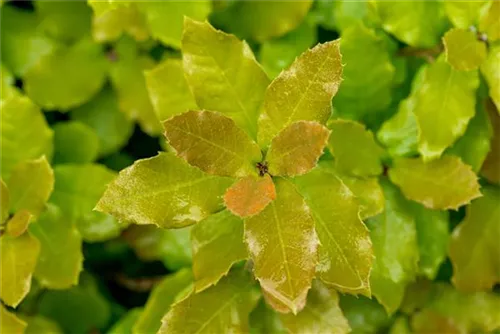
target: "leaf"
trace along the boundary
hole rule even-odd
[[[312,288],[308,294],[307,303],[304,309],[296,315],[290,314],[285,314],[280,316],[289,333],[346,333],[350,332],[350,327],[339,306],[339,297],[336,291],[329,289],[318,281],[315,281]]]
[[[180,48],[183,24],[184,17],[188,17],[200,21],[206,20],[211,10],[210,2],[206,0],[200,0],[202,1],[188,2],[144,2],[139,4],[139,8],[143,11],[146,17],[149,28],[153,37],[159,40],[164,44],[176,48]]]
[[[105,156],[120,150],[127,143],[133,132],[133,123],[127,119],[124,113],[120,112],[116,94],[110,88],[106,88],[88,102],[80,107],[76,108],[69,113],[71,119],[84,124],[93,129],[98,138],[99,142],[98,146],[99,152],[99,156]]]
[[[469,166],[464,164],[459,158],[452,156],[443,156],[442,158],[426,163],[418,158],[402,158],[395,160],[394,167],[389,170],[389,176],[392,182],[399,186],[405,196],[409,199],[420,203],[428,208],[435,209],[455,209],[470,202],[471,200],[480,196],[479,185],[476,176]]]
[[[278,133],[289,125],[299,120],[314,121],[324,124],[331,114],[331,99],[336,93],[341,81],[342,72],[341,55],[339,49],[339,40],[318,45],[299,56],[289,68],[281,73],[267,88],[263,104],[263,108],[258,121],[259,128],[258,139],[262,147],[267,146]]]
[[[230,187],[227,190],[224,196],[224,203],[227,209],[236,216],[243,218],[249,217],[260,213],[270,203],[276,198],[276,192],[274,184],[269,174],[265,174],[263,177],[253,176],[248,176],[239,180]]]
[[[1,174],[3,179],[7,180],[12,170],[17,164],[26,160],[36,159],[43,155],[47,156],[50,160],[52,153],[52,144],[53,132],[49,127],[40,109],[27,98],[19,96],[15,96],[4,101],[0,102],[2,112],[0,113],[2,126],[1,137]]]
[[[154,60],[146,55],[141,55],[134,41],[124,36],[117,44],[114,50],[117,59],[110,64],[110,81],[118,97],[119,109],[131,120],[136,120],[139,124],[141,129],[151,136],[155,136],[161,133],[162,127],[156,116],[148,93],[144,74],[144,70],[150,69],[154,67]]]
[[[375,176],[381,174],[383,170],[382,164],[382,160],[384,153],[383,149],[376,143],[372,133],[368,130],[360,123],[344,120],[332,120],[328,125],[331,130],[328,146],[329,150],[335,158],[335,164],[337,168],[345,173],[360,177]]]
[[[53,128],[54,132],[54,164],[74,163],[79,164],[90,163],[96,160],[99,152],[99,138],[94,130],[83,123],[75,121],[57,123]]]
[[[488,1],[469,1],[465,2],[457,1],[447,1],[443,3],[445,11],[448,17],[455,27],[463,29],[467,29],[472,26],[477,26],[479,15],[481,9]]]
[[[259,296],[256,290],[252,287],[252,282],[248,274],[243,271],[234,271],[229,274],[229,276],[223,279],[215,286],[198,293],[192,293],[184,299],[175,304],[165,316],[162,321],[162,325],[157,334],[182,333],[188,332],[193,333],[225,333],[232,331],[239,333],[248,331],[248,317],[251,311],[257,303]]]
[[[103,242],[118,237],[123,229],[127,227],[128,223],[126,222],[120,222],[112,216],[104,213],[93,211],[89,211],[76,221],[76,226],[84,241],[89,243],[96,242]]]
[[[170,144],[175,150],[178,156],[184,159],[191,165],[199,168],[206,173],[214,175],[240,177],[256,174],[257,170],[255,166],[263,157],[257,144],[229,118],[218,113],[207,111],[189,111],[181,115],[176,116],[164,122],[165,136]]]
[[[497,111],[500,110],[500,71],[498,71],[498,65],[500,61],[500,45],[498,46],[491,46],[488,53],[488,56],[485,61],[481,66],[480,69],[488,85],[489,89],[489,94],[494,103],[496,107]]]
[[[500,14],[500,4],[496,1],[488,1],[488,4],[481,9],[479,25],[479,30],[487,35],[488,41],[495,41],[500,39],[500,24],[498,21],[498,17]]]
[[[248,39],[253,39],[257,41],[262,42],[271,38],[283,35],[296,28],[304,18],[308,12],[313,2],[314,1],[308,0],[303,1],[277,1],[255,2],[239,1],[226,8],[227,10],[219,13],[215,12],[213,18],[215,22],[223,26],[227,31],[231,31],[241,38]]]
[[[157,333],[161,326],[163,317],[175,304],[174,302],[177,295],[192,283],[192,275],[189,269],[184,269],[174,274],[166,276],[153,290],[144,308],[133,327],[133,333]]]
[[[37,238],[40,243],[40,255],[34,272],[34,276],[42,286],[52,289],[65,289],[77,284],[83,262],[82,245],[82,239],[76,227],[69,221],[63,217],[59,209],[53,205],[49,205],[48,210],[44,212],[36,222],[30,225],[29,230],[30,234]]]
[[[390,329],[389,334],[410,334],[412,333],[409,322],[407,318],[403,316],[399,316],[394,322]]]
[[[0,306],[0,332],[4,333],[15,334],[20,334],[24,333],[27,326],[26,322],[18,318],[14,313],[10,312],[5,308],[2,303]]]
[[[85,36],[90,29],[91,23],[91,17],[92,11],[85,2],[36,2],[34,5],[37,13],[41,20],[39,28],[52,38],[57,39],[63,42],[70,43],[76,41]]]
[[[369,299],[362,296],[340,295],[340,307],[344,315],[348,320],[352,333],[375,333],[388,326],[391,320],[388,316],[384,308],[374,299]]]
[[[140,315],[143,310],[142,308],[133,308],[128,311],[116,322],[114,324],[111,329],[108,330],[107,333],[112,334],[133,334],[132,329]]]
[[[375,3],[377,12],[384,30],[392,34],[397,38],[408,45],[416,47],[429,48],[437,45],[442,34],[446,28],[447,24],[442,3],[437,1],[415,2],[400,2],[396,4],[390,3],[383,1],[376,1]]]
[[[498,237],[500,230],[498,223],[500,216],[500,208],[498,205],[500,198],[500,191],[496,188],[492,186],[485,186],[483,189],[483,197],[475,200],[467,207],[465,219],[457,227],[453,232],[450,248],[450,256],[453,266],[453,283],[459,289],[465,291],[475,291],[491,289],[495,283],[500,282],[500,263],[497,255],[500,250],[498,243]]]
[[[0,297],[3,303],[10,306],[15,307],[21,302],[28,293],[30,289],[32,276],[40,251],[40,243],[34,238],[27,233],[17,237],[12,237],[4,234],[0,239],[0,254],[1,258],[0,265],[0,270],[2,273],[2,280],[0,280]]]
[[[14,237],[18,237],[24,233],[28,228],[28,227],[33,220],[34,216],[27,210],[23,209],[24,210],[17,211],[11,219],[7,221],[7,226],[6,231],[8,235]]]
[[[299,121],[289,125],[277,134],[272,141],[266,156],[266,160],[269,165],[269,172],[271,175],[284,176],[293,176],[305,174],[315,166],[327,143],[330,132],[326,127],[317,122],[305,121]]]
[[[334,114],[344,118],[356,120],[365,120],[384,111],[391,102],[392,88],[395,77],[395,66],[391,60],[387,42],[382,35],[378,34],[372,29],[366,27],[362,24],[357,23],[344,30],[341,35],[340,46],[340,52],[342,53],[343,75],[344,80],[340,86],[338,93],[333,99]],[[365,56],[370,53],[370,57]]]
[[[490,182],[496,184],[500,184],[500,115],[493,105],[493,104],[488,102],[485,107],[492,125],[493,131],[493,136],[491,139],[490,150],[481,168],[480,173],[485,178]]]
[[[470,119],[474,116],[476,99],[475,94],[479,84],[477,71],[464,72],[455,70],[441,58],[426,68],[422,85],[416,94],[414,111],[419,129],[419,141],[418,150],[425,160],[437,159],[447,147],[454,143],[456,139],[463,134]]]
[[[225,210],[208,217],[198,223],[193,227],[191,235],[193,259],[193,272],[195,280],[195,288],[197,292],[204,290],[212,285],[217,283],[223,276],[227,275],[232,265],[240,261],[245,260],[248,256],[246,247],[243,241],[243,221],[226,210]]]
[[[140,259],[147,262],[157,260],[162,261],[169,270],[174,271],[187,266],[191,266],[192,261],[191,246],[191,228],[189,227],[178,229],[166,229],[160,228],[154,225],[131,225],[124,232],[121,237],[126,241]]]
[[[208,175],[195,168],[188,165],[183,161],[170,153],[162,153],[152,158],[137,161],[131,166],[121,172],[116,180],[110,184],[97,205],[96,210],[111,214],[121,221],[132,221],[138,224],[155,224],[161,227],[176,228],[188,225],[201,220],[211,214],[219,211],[222,207],[221,197],[226,189],[231,183],[231,179]]]
[[[29,97],[37,104],[45,109],[51,110],[58,109],[64,112],[86,102],[101,89],[105,82],[107,67],[100,45],[94,43],[89,39],[83,39],[70,46],[60,45],[51,52],[45,55],[27,71],[24,77],[24,89]]]
[[[319,256],[319,262],[316,269],[319,278],[329,285],[333,285],[337,290],[348,293],[370,295],[370,286],[368,281],[373,259],[373,253],[368,231],[360,219],[359,214],[359,205],[354,194],[349,189],[337,176],[334,170],[323,165],[309,173],[296,179],[295,181],[316,222],[316,230],[320,243],[318,250]]]
[[[456,28],[448,31],[443,38],[443,42],[445,49],[445,54],[446,60],[455,70],[466,71],[474,70],[479,68],[486,58],[487,52],[486,44],[483,42],[478,40],[476,36],[473,32],[463,29],[456,29]]]
[[[198,109],[196,102],[184,76],[184,71],[182,65],[182,61],[178,59],[167,58],[153,69],[145,71],[146,84],[157,118],[161,121],[166,120],[173,116],[179,115],[187,111]]]
[[[41,316],[36,315],[27,317],[23,315],[22,317],[27,323],[27,327],[24,334],[38,334],[42,333],[47,334],[61,334],[63,333],[57,323],[51,320]]]
[[[7,186],[1,178],[0,181],[0,225],[3,225],[6,220],[9,216],[10,200],[10,195]]]
[[[381,184],[384,191],[385,200],[385,212],[367,221],[367,225],[370,231],[370,236],[372,241],[375,258],[370,278],[370,283],[373,294],[384,307],[389,314],[394,313],[401,304],[406,284],[413,280],[417,271],[417,265],[419,258],[415,221],[409,202],[403,198],[397,188],[385,179],[381,179]]]
[[[250,334],[284,334],[288,333],[284,327],[278,313],[268,306],[262,298],[257,305],[253,310],[250,315]]]
[[[240,128],[247,132],[254,140],[257,132],[257,119],[259,111],[269,80],[264,72],[255,59],[250,47],[244,42],[239,41],[236,37],[214,29],[208,22],[200,23],[186,17],[184,24],[184,30],[182,40],[183,64],[186,78],[199,107],[203,109],[217,111],[233,119]],[[211,82],[210,86],[205,84]]]
[[[280,178],[275,180],[277,198],[261,212],[245,221],[245,241],[248,247],[250,255],[254,263],[254,275],[258,279],[263,290],[268,294],[267,301],[277,310],[281,312],[287,312],[291,311],[295,314],[305,306],[307,292],[310,288],[317,262],[317,250],[319,241],[314,228],[314,220],[309,209],[291,182]]]
[[[319,2],[318,6],[321,2],[323,8],[322,12],[321,25],[328,29],[343,32],[351,26],[361,22],[371,27],[376,19],[375,7],[368,1],[357,1],[341,0],[336,2],[325,1]]]

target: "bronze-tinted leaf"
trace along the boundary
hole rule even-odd
[[[227,190],[224,196],[224,201],[227,208],[234,214],[243,218],[252,216],[259,213],[270,203],[276,198],[276,190],[273,182],[271,178],[267,173],[263,177],[253,176],[249,176],[239,180]]]

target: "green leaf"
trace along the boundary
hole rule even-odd
[[[497,1],[488,1],[488,4],[484,6],[481,10],[479,26],[479,30],[487,35],[488,41],[495,41],[500,39],[500,24],[498,20],[500,13],[500,3]]]
[[[443,3],[445,11],[449,19],[455,27],[463,29],[467,29],[473,26],[477,26],[479,18],[479,14],[481,9],[488,1],[445,1]]]
[[[212,18],[217,24],[223,26],[225,30],[233,32],[241,38],[248,39],[253,39],[261,42],[271,38],[283,35],[296,28],[302,21],[308,12],[313,2],[309,0],[303,1],[271,1],[259,2],[237,1],[233,4],[227,7],[225,11],[215,14]]]
[[[279,314],[269,307],[267,305],[262,298],[257,305],[253,310],[250,315],[250,334],[284,334],[289,333],[284,327],[279,317]]]
[[[156,333],[160,329],[163,317],[171,309],[174,304],[176,296],[185,289],[192,283],[192,275],[189,269],[184,269],[174,274],[167,276],[154,288],[143,310],[139,316],[133,328],[133,333]]]
[[[198,293],[192,293],[184,299],[175,304],[165,316],[162,321],[162,326],[157,334],[182,333],[226,333],[232,331],[239,333],[248,331],[248,318],[251,311],[254,307],[259,299],[259,295],[252,285],[253,282],[247,273],[241,270],[231,272],[227,277],[223,279],[215,286]]]
[[[65,289],[77,284],[80,272],[82,270],[83,258],[81,249],[82,245],[82,239],[76,227],[69,221],[63,217],[59,209],[53,205],[49,205],[48,210],[44,212],[36,222],[30,225],[29,231],[33,236],[39,240],[41,248],[39,258],[35,269],[34,276],[42,286],[52,289]]]
[[[29,160],[19,164],[14,168],[7,184],[9,189],[10,211],[14,212],[22,210],[28,210],[32,215],[37,216],[44,210],[45,204],[51,195],[54,185],[54,174],[44,155],[40,158],[35,160]]]
[[[343,72],[344,79],[333,102],[334,108],[334,113],[342,118],[347,118],[357,120],[364,120],[385,110],[391,102],[391,91],[395,77],[395,67],[391,60],[386,40],[381,35],[377,35],[375,30],[367,28],[361,24],[357,23],[346,29],[341,33],[340,50],[342,54]],[[371,57],[366,57],[367,53]]]
[[[169,269],[174,271],[187,266],[191,266],[192,259],[191,248],[191,228],[189,227],[178,229],[171,229],[171,230],[160,228],[154,225],[131,225],[122,235],[122,236],[140,259],[147,262],[157,260],[163,261],[164,265]]]
[[[254,273],[262,288],[267,294],[265,299],[277,310],[283,312],[291,311],[295,314],[305,306],[307,292],[311,286],[317,261],[317,250],[319,241],[314,228],[314,220],[304,200],[289,180],[279,178],[275,180],[277,198],[271,203],[259,214],[245,220],[245,241],[248,247],[250,255],[254,263]]]
[[[70,114],[71,119],[84,124],[93,129],[98,138],[99,142],[98,146],[99,150],[99,156],[105,156],[120,150],[127,143],[133,132],[133,123],[127,119],[124,113],[120,112],[117,97],[111,89],[106,88],[87,103],[71,111]]]
[[[60,45],[51,52],[45,55],[33,66],[29,68],[24,77],[24,88],[28,96],[36,103],[45,109],[51,110],[58,109],[65,111],[82,104],[87,101],[101,89],[105,82],[106,77],[107,65],[100,45],[94,43],[89,39],[83,39],[70,46]]]
[[[500,208],[498,205],[500,198],[500,190],[492,186],[482,187],[483,197],[475,200],[466,208],[466,216],[463,222],[454,230],[452,240],[450,247],[450,256],[454,270],[453,282],[458,289],[466,291],[475,291],[491,289],[495,283],[500,282],[500,262],[497,255],[500,250],[498,242],[498,236],[500,232],[500,228],[498,222],[500,219]]]
[[[317,122],[303,121],[299,121],[289,125],[277,134],[272,141],[266,156],[266,160],[269,165],[269,172],[271,175],[284,176],[293,176],[305,174],[314,167],[315,167],[320,156],[321,156],[329,138],[330,132],[326,127]]]
[[[2,126],[1,137],[1,175],[4,180],[7,180],[12,170],[18,163],[32,159],[36,159],[43,155],[47,156],[49,160],[52,155],[52,144],[53,132],[49,127],[40,109],[27,98],[19,96],[15,96],[4,101],[0,102],[1,110],[1,122]]]
[[[353,334],[359,334],[376,333],[387,326],[391,322],[384,308],[374,299],[371,299],[361,296],[340,295],[340,306],[344,315],[348,320],[351,329]]]
[[[500,113],[496,110],[492,103],[487,102],[485,106],[487,112],[490,119],[493,130],[493,136],[491,139],[490,150],[481,168],[480,174],[484,177],[490,182],[495,184],[500,185]]]
[[[63,42],[72,42],[81,38],[87,34],[91,26],[91,16],[92,12],[88,5],[84,2],[48,2],[43,1],[39,2],[35,2],[34,5],[37,13],[41,20],[39,28],[43,30],[46,34],[55,39],[61,40]]]
[[[478,40],[476,35],[471,30],[459,29],[455,28],[448,31],[443,38],[443,45],[444,43],[446,61],[456,70],[467,71],[478,69],[479,67],[484,61],[487,55],[487,51],[486,44],[483,42]]]
[[[398,316],[400,317],[397,317],[390,329],[389,334],[411,334],[412,330],[410,329],[410,325],[407,317],[402,316]]]
[[[98,292],[96,283],[92,281],[92,277],[87,274],[80,277],[80,285],[66,290],[48,290],[41,294],[37,307],[39,314],[57,322],[63,330],[64,333],[87,333],[93,329],[98,330],[103,329],[108,323],[110,316],[110,307],[106,299]]]
[[[117,59],[110,64],[110,77],[111,83],[117,95],[119,104],[119,108],[129,119],[137,121],[143,131],[152,136],[157,135],[161,133],[161,125],[157,118],[147,91],[145,78],[143,71],[154,67],[154,60],[148,56],[140,54],[136,44],[132,39],[124,37],[118,42],[115,50]]]
[[[285,35],[278,38],[274,38],[262,43],[259,54],[259,60],[268,75],[273,78],[279,75],[281,71],[291,65],[297,56],[306,51],[315,44],[316,38],[316,28],[312,21],[312,20],[305,19],[295,30],[291,31]]]
[[[101,15],[109,11],[122,7],[130,7],[132,2],[133,1],[122,0],[118,1],[114,0],[87,0],[88,5],[92,8],[96,16],[97,15]]]
[[[0,271],[2,274],[2,278],[0,282],[0,297],[3,303],[10,306],[15,307],[20,303],[29,292],[31,285],[31,281],[40,250],[40,245],[39,241],[27,233],[18,237],[14,237],[7,235],[0,236]]]
[[[382,161],[384,151],[375,141],[373,134],[360,123],[340,119],[329,122],[328,126],[331,130],[328,146],[329,150],[335,158],[335,167],[345,173],[360,177],[375,176],[381,174],[383,170]]]
[[[109,240],[118,237],[123,229],[128,225],[127,222],[119,222],[117,219],[110,215],[99,212],[89,211],[80,219],[76,221],[77,228],[82,237],[85,242],[100,242]]]
[[[17,211],[6,223],[7,227],[5,229],[8,235],[14,237],[18,237],[24,233],[34,218],[32,214],[28,211],[23,209],[24,210]]]
[[[10,72],[4,65],[5,64],[0,63],[0,77],[1,81],[0,90],[0,101],[5,100],[13,96],[15,96],[19,94],[19,90],[15,87],[14,88],[15,80],[13,76]]]
[[[447,26],[447,22],[445,18],[443,5],[440,1],[405,2],[391,3],[383,1],[376,1],[375,3],[377,12],[383,28],[390,33],[403,42],[411,46],[417,47],[428,48],[435,46],[439,43],[439,39]]]
[[[52,52],[54,46],[54,42],[44,35],[38,28],[40,21],[35,13],[15,8],[12,6],[4,6],[1,10],[1,28],[0,37],[2,41],[1,56],[2,61],[12,73],[19,77],[25,75],[26,71],[38,62],[40,58]]]
[[[229,211],[238,217],[245,218],[258,214],[270,203],[276,198],[276,190],[270,174],[265,174],[261,177],[257,176],[250,176],[240,179],[229,188],[227,190],[224,196],[224,204]]]
[[[79,164],[90,163],[96,160],[99,152],[99,138],[93,129],[83,123],[75,121],[57,123],[53,128],[54,132],[54,156],[53,160],[54,164],[74,163]]]
[[[47,334],[61,334],[63,333],[61,329],[56,322],[41,316],[36,315],[28,317],[23,315],[23,320],[27,321],[27,327],[24,334],[38,334],[42,333]]]
[[[112,328],[107,331],[108,334],[133,334],[133,327],[141,314],[143,310],[142,308],[133,308],[126,313],[114,324]]]
[[[456,139],[464,133],[469,120],[473,117],[475,112],[476,96],[475,92],[479,85],[478,75],[477,71],[464,72],[455,70],[441,58],[426,68],[422,85],[416,94],[414,110],[419,128],[419,151],[426,161],[438,158],[447,147],[454,143]]]
[[[318,281],[314,281],[312,289],[308,292],[307,303],[304,309],[296,315],[290,314],[280,315],[282,320],[289,333],[347,333],[351,331],[347,320],[344,316],[339,306],[339,297],[336,291],[330,290]]]
[[[201,291],[218,282],[224,276],[228,273],[232,265],[247,258],[247,250],[243,240],[243,221],[226,210],[225,210],[208,217],[195,225],[191,233],[193,258],[193,271],[195,279],[195,285],[196,291]]]
[[[9,216],[10,200],[10,195],[7,186],[1,178],[0,181],[0,225],[3,225],[5,221]]]
[[[481,196],[477,177],[468,165],[464,164],[459,158],[452,156],[443,156],[442,158],[426,163],[421,158],[401,158],[394,161],[394,166],[389,171],[389,176],[392,182],[399,186],[405,196],[409,199],[420,203],[428,208],[435,209],[455,209],[470,202],[473,199]]]
[[[180,48],[183,29],[183,23],[185,16],[197,20],[202,21],[206,19],[211,10],[211,5],[210,1],[204,0],[189,2],[175,2],[171,1],[163,2],[143,2],[139,4],[139,8],[143,11],[146,17],[152,36],[164,44],[176,48]]]
[[[482,64],[480,69],[488,85],[489,89],[489,94],[495,105],[500,114],[500,72],[498,69],[498,65],[500,61],[500,45],[495,46],[491,46],[489,50],[488,55],[485,62]]]
[[[184,71],[182,65],[182,61],[178,59],[167,58],[153,69],[145,71],[145,75],[146,83],[150,98],[154,108],[157,118],[161,121],[166,120],[173,116],[181,114],[189,110],[194,110],[198,109],[193,94],[190,89],[184,76]]]
[[[261,146],[267,146],[278,133],[289,125],[299,120],[314,121],[324,124],[331,114],[331,99],[336,93],[341,81],[342,72],[341,55],[339,49],[339,40],[318,45],[299,56],[289,68],[281,73],[267,88],[263,105],[263,109],[258,121],[259,129],[258,137]]]
[[[10,312],[5,308],[3,304],[0,304],[0,332],[4,333],[15,334],[20,334],[24,333],[27,326],[26,322],[18,318],[14,313]]]
[[[169,143],[175,150],[178,156],[184,159],[191,165],[199,168],[206,173],[214,175],[240,177],[257,174],[256,163],[262,160],[262,154],[257,144],[229,118],[218,113],[206,111],[189,111],[183,114],[174,117],[164,122],[165,135]]]
[[[374,250],[375,259],[370,278],[370,282],[373,294],[384,307],[389,314],[394,313],[401,304],[406,284],[413,280],[416,273],[419,256],[415,220],[411,210],[411,205],[394,186],[385,179],[381,179],[381,184],[384,190],[385,202],[385,212],[367,221]]]
[[[332,285],[340,291],[348,293],[370,295],[370,286],[368,281],[373,259],[373,253],[368,231],[359,216],[359,204],[355,196],[345,184],[337,176],[334,169],[321,165],[309,173],[296,179],[299,190],[308,205],[316,223],[316,230],[320,242],[319,249],[319,262],[316,270],[320,279],[327,284]]]
[[[132,221],[138,224],[155,224],[162,227],[176,228],[188,225],[201,220],[211,214],[219,211],[223,207],[221,198],[226,188],[230,186],[231,179],[208,175],[189,165],[171,153],[162,153],[152,158],[137,161],[131,166],[121,172],[116,180],[110,184],[96,207],[98,211],[109,213],[113,215],[121,221]]]
[[[479,102],[476,105],[476,115],[471,119],[463,136],[458,139],[453,146],[446,151],[446,152],[460,157],[463,162],[471,166],[474,172],[478,173],[490,150],[490,141],[493,135],[492,127],[487,113],[483,104]]]
[[[184,22],[184,31],[182,39],[183,65],[187,81],[193,93],[198,106],[203,109],[217,111],[233,119],[239,127],[248,132],[253,139],[255,139],[257,130],[257,120],[259,109],[264,97],[265,89],[270,81],[255,59],[250,47],[244,42],[239,41],[236,37],[215,29],[207,22],[202,23],[186,18]],[[212,82],[208,86],[206,82]]]

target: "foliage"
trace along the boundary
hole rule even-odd
[[[0,333],[304,333],[468,333],[499,332],[500,237],[500,40],[499,1],[308,1],[90,1],[84,2],[1,2],[1,106]]]

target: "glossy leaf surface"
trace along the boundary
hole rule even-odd
[[[445,54],[447,62],[456,70],[467,71],[477,69],[487,57],[487,49],[485,43],[477,40],[477,38],[473,32],[462,29],[453,29],[444,34],[443,41],[445,48]]]

